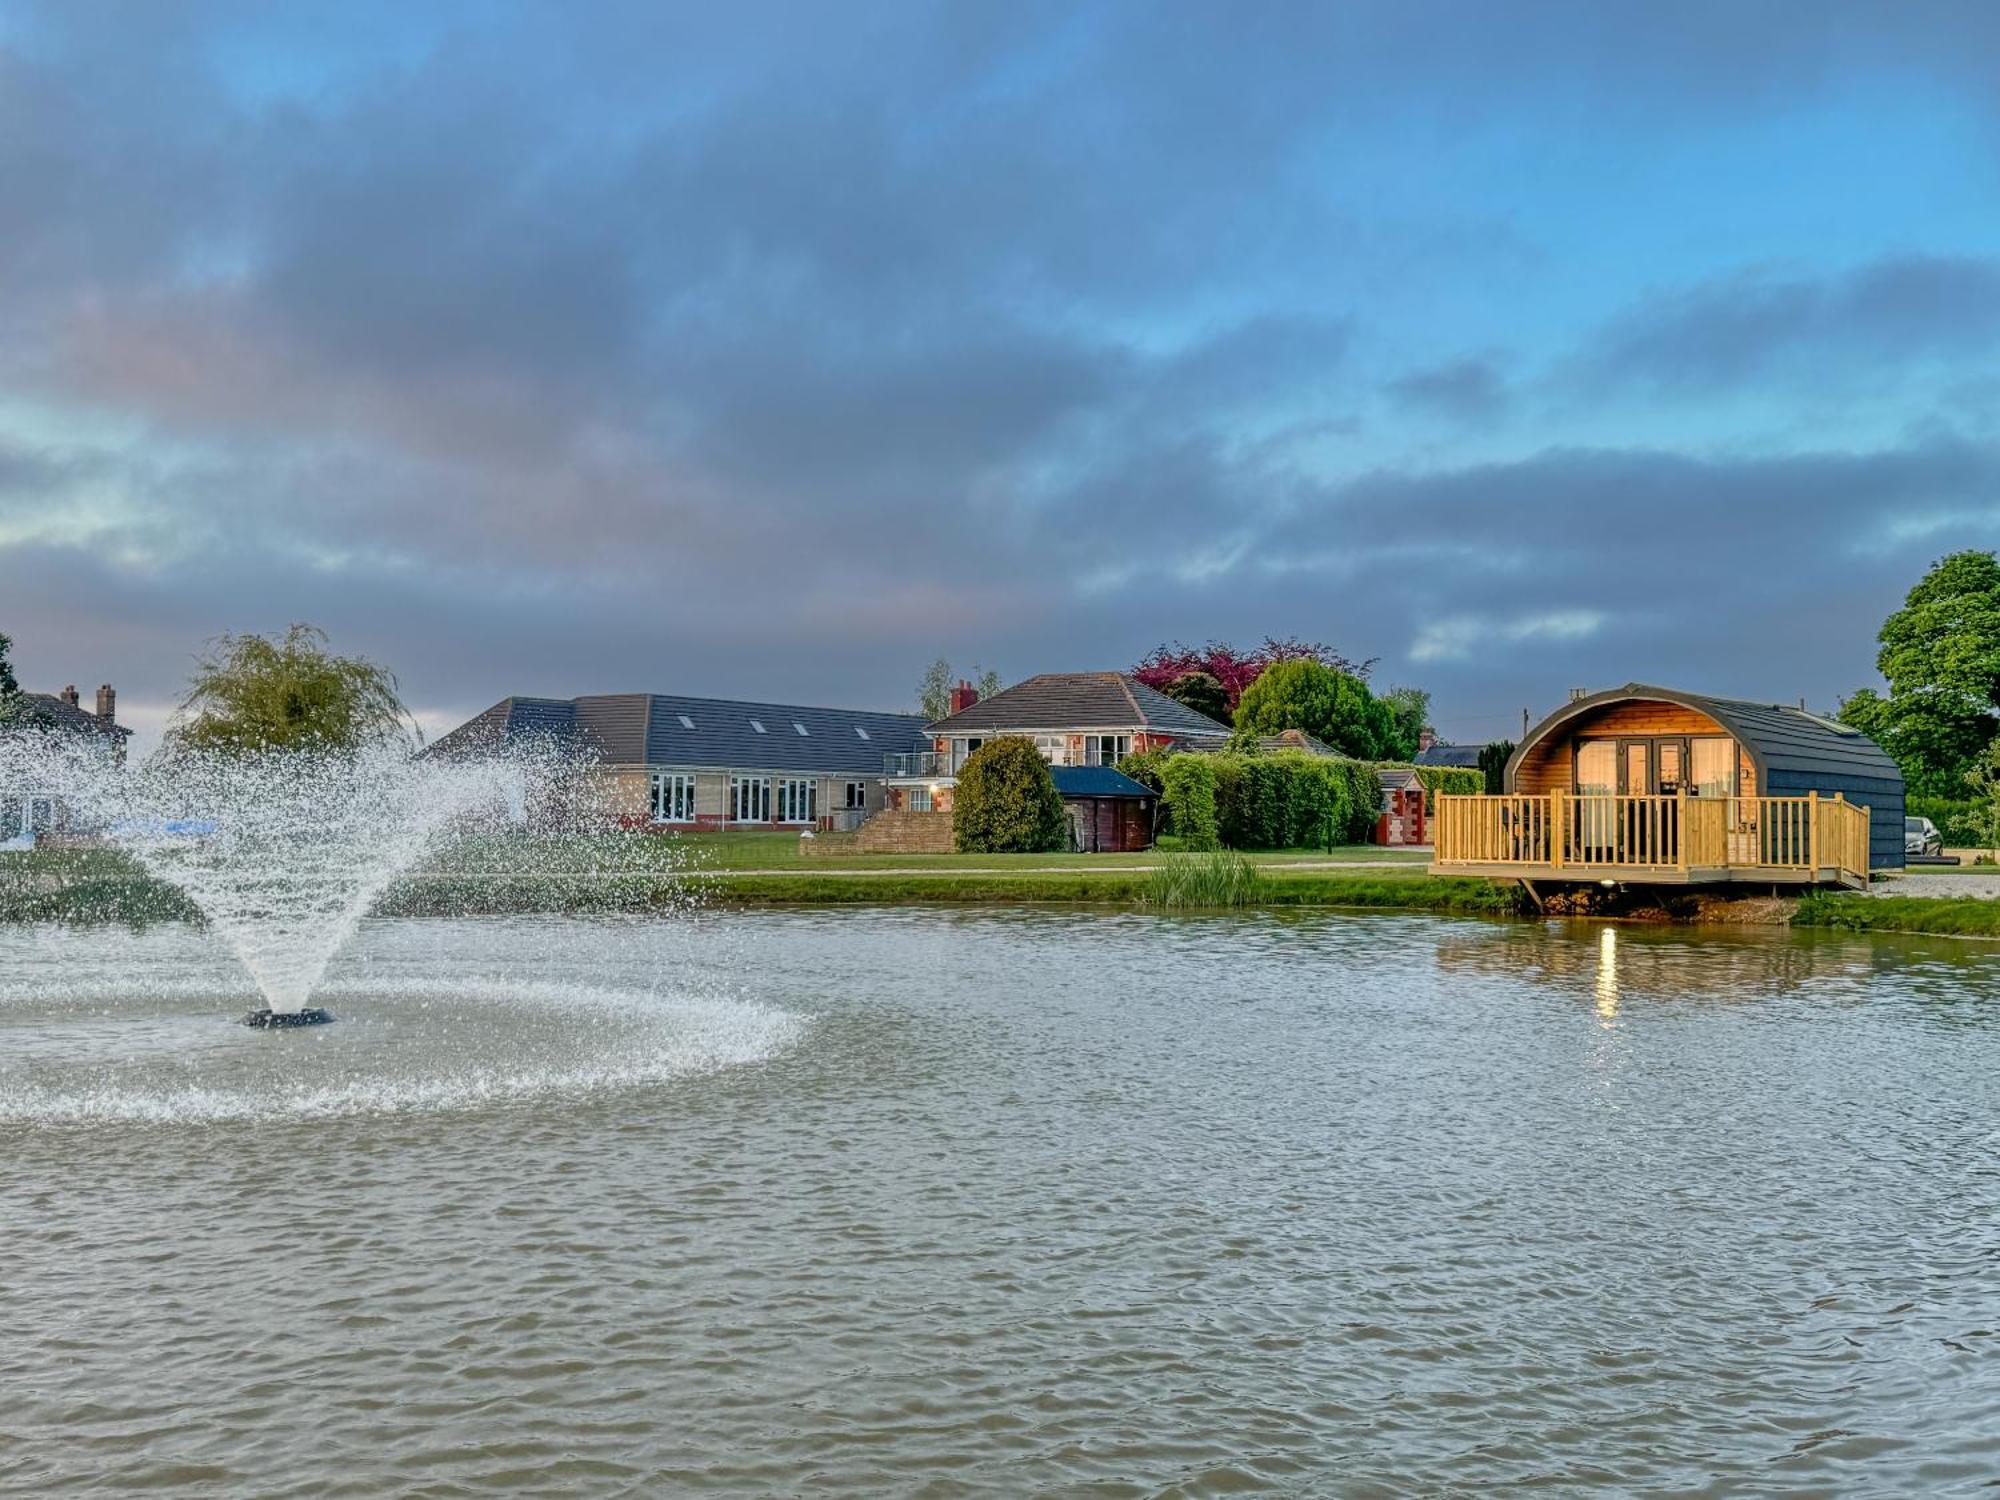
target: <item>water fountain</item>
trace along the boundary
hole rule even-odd
[[[569,768],[564,759],[536,751],[463,761],[414,759],[402,748],[384,745],[352,754],[162,754],[130,770],[85,747],[29,734],[0,743],[0,786],[27,786],[52,800],[60,822],[132,855],[148,874],[182,891],[250,974],[265,1002],[245,1020],[263,1028],[324,1023],[332,1014],[308,1002],[334,954],[349,940],[372,902],[445,833],[523,823],[531,794],[554,783]]]
[[[608,829],[584,763],[544,745],[475,761],[415,759],[390,749],[353,756],[170,756],[129,767],[54,737],[0,737],[0,813],[34,796],[36,823],[58,825],[44,849],[0,852],[0,905],[60,919],[60,925],[0,924],[0,1121],[73,1124],[333,1117],[384,1111],[473,1107],[519,1098],[645,1086],[770,1057],[798,1034],[798,1017],[735,998],[731,959],[695,922],[658,920],[694,907],[694,888],[674,841]],[[217,1021],[248,1008],[251,1026],[298,1036],[298,1045],[242,1046]],[[363,923],[384,899],[408,920]]]

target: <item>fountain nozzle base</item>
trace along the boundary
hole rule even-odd
[[[266,1008],[250,1012],[243,1019],[243,1024],[256,1029],[272,1029],[311,1026],[332,1023],[336,1018],[331,1012],[322,1008],[305,1008],[295,1012],[275,1012]]]

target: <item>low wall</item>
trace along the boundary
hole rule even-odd
[[[949,812],[921,812],[886,810],[873,814],[852,834],[824,834],[801,842],[801,851],[810,856],[880,853],[899,854],[953,853],[952,816]]]

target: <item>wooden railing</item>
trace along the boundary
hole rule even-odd
[[[1815,877],[1826,871],[1866,881],[1869,867],[1869,812],[1866,807],[1813,794],[1802,797],[1595,796],[1557,794],[1439,795],[1434,816],[1435,861],[1440,865],[1502,865],[1532,867],[1552,876],[1567,867],[1639,871],[1770,870]]]

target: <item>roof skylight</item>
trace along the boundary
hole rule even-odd
[[[856,724],[855,731],[858,737],[865,741],[871,739],[865,727]]]
[[[802,737],[808,737],[808,731],[805,725],[799,721],[794,721],[794,728],[798,735]]]
[[[696,728],[695,721],[688,715],[682,714],[677,716],[681,725],[686,729],[691,731]]]
[[[764,734],[767,732],[764,724],[760,721],[753,718],[749,722],[754,731],[760,734]]]

